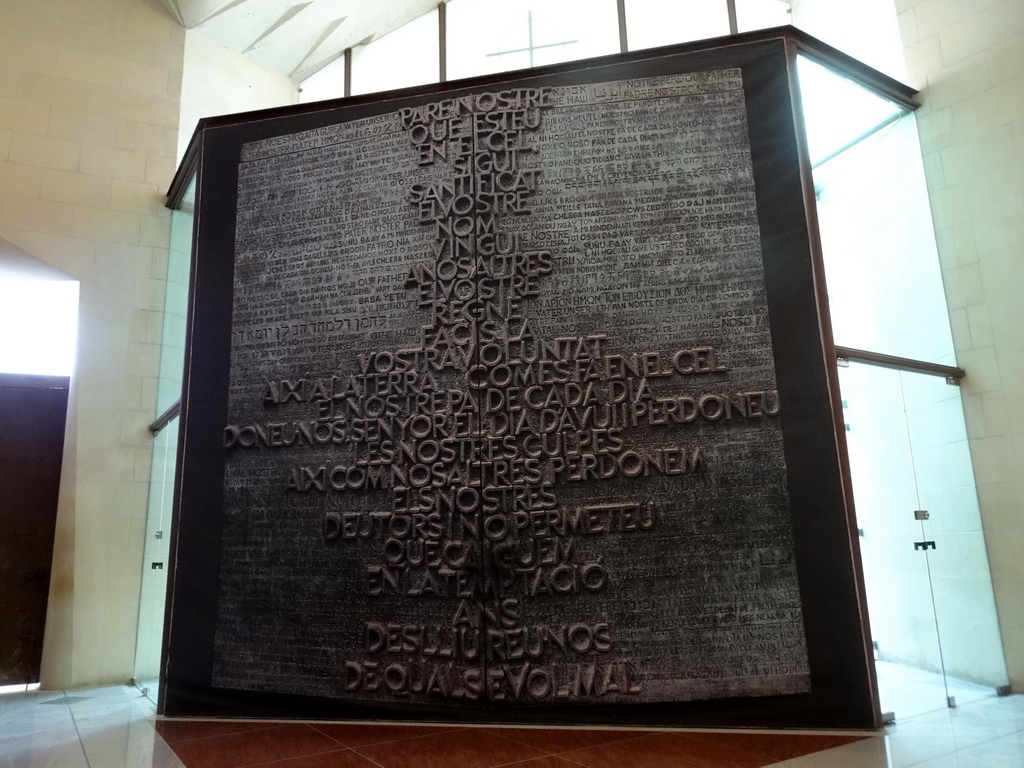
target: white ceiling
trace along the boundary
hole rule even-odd
[[[345,49],[381,37],[437,6],[437,0],[270,0],[159,0],[184,28],[199,30],[203,35],[224,46],[242,53],[270,69],[283,73],[300,82],[340,56]]]

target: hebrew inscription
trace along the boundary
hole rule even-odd
[[[578,86],[482,91],[245,146],[239,171],[229,422],[224,428],[225,496],[214,684],[222,687],[387,702],[518,705],[650,702],[805,692],[809,678],[793,548],[782,439],[784,414],[776,388],[741,72],[722,70]]]

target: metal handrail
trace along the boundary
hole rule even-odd
[[[957,383],[966,377],[966,373],[961,367],[949,366],[912,359],[840,346],[835,347],[837,359],[860,363],[898,370],[902,370],[942,377],[951,383]]]
[[[157,434],[175,418],[180,414],[181,403],[180,398],[170,406],[153,422],[149,425],[148,429],[153,435]]]

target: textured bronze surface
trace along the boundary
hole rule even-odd
[[[731,69],[573,86],[485,91],[245,145],[239,175],[228,423],[224,427],[225,495],[213,683],[226,688],[389,702],[548,704],[655,702],[807,692],[807,654],[795,566],[784,453],[741,72]]]

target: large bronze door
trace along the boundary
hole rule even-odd
[[[39,682],[44,628],[48,596],[68,395],[68,377],[0,374],[0,686]]]

